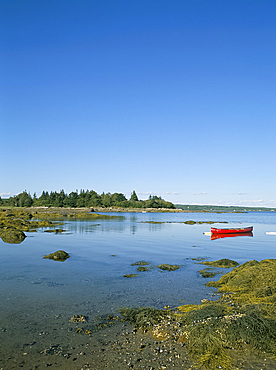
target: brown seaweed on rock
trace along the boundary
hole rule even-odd
[[[43,227],[47,227],[56,225],[57,224],[50,221],[32,221],[32,215],[28,212],[20,210],[2,210],[0,213],[0,236],[4,242],[8,243],[17,244],[21,243],[26,237],[24,231],[34,231],[38,228]]]
[[[207,283],[208,286],[218,287],[221,296],[216,302],[203,299],[201,304],[189,304],[181,306],[176,310],[159,310],[152,308],[126,308],[119,311],[125,319],[137,328],[150,333],[160,340],[170,340],[183,343],[188,353],[195,361],[195,367],[203,369],[230,369],[239,368],[241,358],[248,360],[248,355],[254,357],[260,363],[265,360],[270,369],[275,368],[276,352],[276,260],[271,259],[260,261],[249,261],[235,268],[230,272],[222,276],[219,281]]]
[[[158,268],[162,270],[170,271],[174,271],[179,269],[181,267],[178,265],[165,264],[162,264],[158,265]]]
[[[219,259],[221,260],[212,261],[208,262],[210,261],[201,262],[201,264],[213,266],[223,268],[232,268],[238,266],[239,264],[238,262],[228,259]]]
[[[71,256],[66,252],[61,250],[55,252],[53,253],[48,254],[50,255],[46,255],[42,258],[46,259],[49,258],[47,259],[52,259],[56,261],[60,261],[63,262]]]
[[[4,227],[0,229],[0,236],[3,241],[3,242],[13,244],[19,244],[25,240],[26,236],[24,232],[13,227]]]

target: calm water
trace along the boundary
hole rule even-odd
[[[4,243],[0,239],[0,339],[5,341],[6,347],[0,355],[0,369],[2,356],[5,360],[6,368],[15,368],[7,360],[17,362],[15,353],[24,351],[24,343],[28,343],[47,332],[45,343],[54,343],[53,330],[57,330],[59,322],[66,326],[70,317],[75,314],[88,315],[91,323],[96,322],[99,316],[117,313],[118,307],[141,306],[152,306],[160,308],[166,305],[176,306],[184,303],[199,303],[204,298],[210,298],[214,291],[204,285],[209,279],[203,279],[197,271],[203,268],[191,258],[203,257],[212,260],[223,258],[233,259],[240,263],[254,259],[276,258],[276,236],[264,234],[268,231],[276,231],[276,214],[271,212],[256,212],[241,214],[177,213],[130,213],[120,214],[124,219],[108,221],[67,221],[64,225],[65,233],[57,235],[40,230],[35,233],[28,233],[24,242],[18,245]],[[253,237],[246,236],[213,240],[202,233],[210,230],[210,224],[188,225],[181,223],[188,220],[201,221],[228,221],[227,225],[216,223],[214,227],[254,226]],[[136,278],[126,279],[123,275],[137,272],[135,267],[130,264],[140,260],[149,261],[153,268],[147,272],[139,272]],[[43,255],[51,253],[60,249],[64,250],[72,255],[66,262],[59,262],[43,259]],[[174,272],[161,272],[156,266],[161,263],[180,264],[181,268]],[[40,351],[44,345],[40,341]],[[148,223],[148,221],[164,223]]]

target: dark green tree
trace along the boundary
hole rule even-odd
[[[120,193],[115,193],[111,195],[111,204],[112,206],[121,207],[128,207],[128,202],[124,194]]]
[[[50,204],[50,199],[48,191],[43,191],[41,195],[38,199],[36,203],[37,203],[38,206],[49,206]]]
[[[133,191],[130,198],[130,202],[135,202],[139,201],[138,197],[134,189]]]
[[[86,207],[87,205],[87,197],[88,191],[86,192],[82,189],[81,188],[80,193],[78,196],[77,203],[77,207]]]
[[[111,207],[112,204],[111,199],[111,193],[106,193],[105,195],[104,191],[101,196],[101,202],[103,207]]]
[[[66,201],[66,205],[70,207],[77,207],[78,197],[78,192],[76,191],[77,192],[73,192],[69,193],[69,195]]]
[[[96,193],[97,192],[93,190],[89,192],[88,197],[88,202],[87,206],[90,207],[102,206],[102,200],[101,196]]]
[[[20,207],[28,207],[32,206],[33,202],[31,195],[25,191],[21,193],[14,197],[15,199],[15,206]]]

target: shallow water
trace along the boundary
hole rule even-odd
[[[33,233],[27,233],[27,238],[20,244],[7,244],[0,240],[0,339],[1,343],[0,356],[0,369],[33,368],[46,367],[49,356],[59,360],[53,366],[66,369],[81,368],[85,363],[82,357],[69,364],[65,356],[69,349],[74,353],[84,346],[99,344],[103,331],[96,332],[97,324],[107,315],[117,315],[118,307],[141,306],[153,306],[159,308],[169,305],[174,307],[184,303],[198,303],[205,298],[210,299],[215,292],[214,288],[207,288],[204,284],[209,281],[219,279],[220,275],[212,279],[205,279],[197,272],[203,267],[193,259],[203,257],[212,260],[223,258],[229,258],[241,263],[254,259],[276,258],[276,236],[264,234],[268,231],[276,231],[276,213],[268,212],[251,212],[247,213],[215,214],[201,213],[119,213],[125,219],[86,221],[66,221],[63,227],[67,231],[61,234],[45,233],[43,229]],[[212,240],[202,233],[210,230],[210,224],[188,225],[181,223],[188,220],[201,221],[215,221],[214,227],[240,227],[254,225],[253,237],[245,236]],[[86,315],[89,319],[84,329],[92,329],[92,336],[76,335],[75,329],[79,326],[68,321],[75,314]],[[136,272],[137,266],[130,265],[140,259],[152,263],[150,271],[137,273],[138,277],[126,279],[123,275]],[[64,262],[43,259],[43,255],[51,253],[60,249],[70,253],[71,257]],[[160,271],[156,266],[162,263],[178,264],[182,267],[175,272]],[[108,337],[115,335],[116,328],[109,328]],[[225,221],[229,224],[219,224]]]

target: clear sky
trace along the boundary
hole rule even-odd
[[[69,192],[82,189],[94,190],[100,194],[104,192],[122,192],[128,197],[134,189],[141,200],[152,194],[176,203],[258,206],[276,207],[276,0],[38,0],[0,0],[0,194],[3,198],[25,191],[40,194],[42,190]]]

